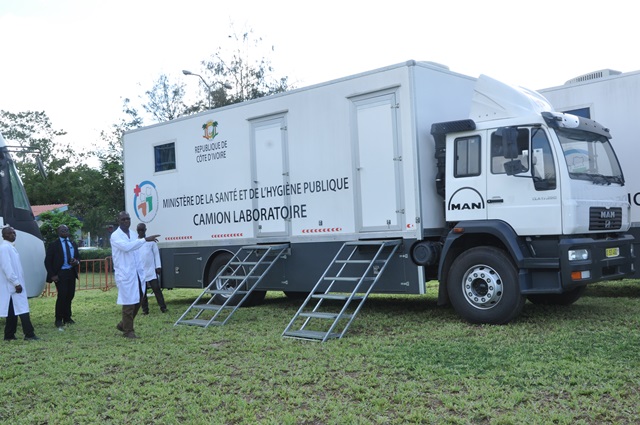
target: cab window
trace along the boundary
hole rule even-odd
[[[527,172],[529,169],[529,129],[525,128],[519,128],[517,131],[517,157],[513,158],[505,157],[504,146],[502,137],[496,132],[492,133],[491,138],[491,172],[494,174],[506,174],[505,164],[509,163],[509,165],[513,167],[513,161],[520,161],[518,173]]]
[[[471,137],[459,138],[455,140],[455,156],[454,177],[467,177],[480,175],[481,169],[481,149],[480,151],[481,143],[479,135]]]

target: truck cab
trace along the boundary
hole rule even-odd
[[[505,323],[520,313],[526,299],[537,303],[570,304],[580,297],[588,283],[627,277],[633,273],[633,237],[627,233],[630,226],[630,206],[627,199],[624,176],[611,144],[609,130],[593,120],[558,112],[540,95],[525,89],[512,87],[482,75],[476,85],[469,119],[433,124],[431,132],[435,139],[438,164],[437,188],[444,201],[444,215],[449,231],[443,239],[438,276],[441,283],[440,301],[450,301],[461,315],[474,323]]]

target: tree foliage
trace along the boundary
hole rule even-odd
[[[99,170],[101,177],[100,183],[101,199],[100,207],[90,212],[86,218],[87,229],[91,228],[95,234],[106,236],[105,225],[113,223],[118,213],[124,209],[124,181],[122,152],[123,154],[122,141],[123,134],[127,131],[139,128],[142,124],[142,119],[137,110],[130,105],[130,101],[127,97],[123,102],[123,116],[118,123],[113,124],[110,131],[101,131],[102,148],[96,151],[96,155],[99,160],[100,166]]]
[[[144,110],[152,116],[156,122],[161,122],[171,120],[185,114],[188,108],[184,103],[184,98],[185,94],[184,83],[171,83],[167,75],[162,74],[157,80],[152,88],[144,93],[147,97],[147,102],[143,104]]]
[[[292,89],[287,77],[273,77],[274,70],[268,58],[255,56],[260,50],[263,40],[253,35],[253,31],[248,30],[240,34],[234,33],[228,37],[234,47],[230,50],[220,47],[206,60],[201,61],[202,72],[193,76],[202,78],[198,83],[201,89],[201,97],[190,103],[186,102],[185,82],[172,82],[169,76],[163,74],[159,76],[151,89],[145,92],[142,108],[156,122],[162,122],[209,109],[263,97]]]
[[[66,165],[73,153],[71,148],[67,145],[52,142],[55,138],[65,135],[66,131],[54,129],[52,124],[45,112],[30,111],[14,113],[0,109],[0,130],[8,144],[21,148],[28,148],[38,151],[45,166],[61,166]],[[36,172],[34,157],[30,154],[17,151],[13,156],[17,166],[21,173],[26,173],[30,170]]]
[[[205,75],[210,76],[215,83],[221,87],[228,86],[232,87],[231,93],[226,93],[222,88],[213,91],[216,106],[222,106],[259,98],[289,90],[288,77],[276,78],[272,76],[274,70],[269,59],[264,57],[256,58],[253,54],[254,50],[258,50],[263,40],[259,37],[254,37],[253,30],[248,30],[240,34],[234,33],[228,37],[233,40],[235,47],[229,54],[221,47],[207,60],[201,62],[205,70]]]
[[[70,234],[73,237],[82,226],[82,223],[76,218],[65,212],[58,212],[48,211],[43,213],[39,216],[42,223],[40,228],[46,247],[58,237],[57,229],[61,225],[65,225],[69,228]]]

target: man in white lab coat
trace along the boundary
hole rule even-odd
[[[131,222],[129,214],[124,211],[118,214],[119,227],[113,232],[110,239],[111,243],[115,280],[118,291],[117,304],[122,306],[122,321],[116,326],[126,338],[138,338],[134,330],[134,320],[139,310],[142,297],[146,285],[142,263],[139,258],[138,250],[147,242],[156,241],[159,235],[154,235],[143,238],[131,237],[129,230]]]
[[[6,317],[6,321],[4,333],[4,341],[16,340],[15,334],[17,329],[17,322],[19,316],[20,318],[25,340],[38,340],[39,338],[35,335],[33,326],[30,319],[28,300],[22,266],[21,265],[19,255],[13,244],[16,238],[16,232],[11,226],[2,228],[2,236],[3,240],[0,243],[0,317]]]
[[[156,242],[150,242],[143,245],[140,251],[139,255],[143,265],[144,275],[144,280],[147,286],[151,288],[162,313],[167,312],[167,308],[159,281],[159,277],[161,270],[161,260]],[[141,304],[141,308],[146,316],[149,312],[148,298],[145,288]],[[139,238],[145,238],[147,229],[145,223],[139,223],[136,228]]]

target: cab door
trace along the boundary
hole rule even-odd
[[[520,235],[562,234],[561,198],[556,156],[552,149],[544,129],[537,127],[518,127],[515,149],[510,153],[504,152],[507,148],[499,131],[490,131],[489,150],[487,168],[487,218],[505,221]]]
[[[483,160],[486,142],[485,132],[463,134],[458,136],[448,144],[447,150],[453,153],[448,154],[446,160],[446,218],[447,222],[456,222],[468,220],[485,220],[487,215],[486,208],[486,179],[487,169]]]

